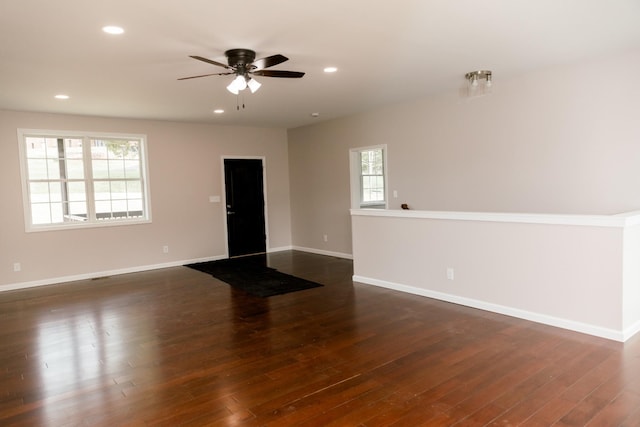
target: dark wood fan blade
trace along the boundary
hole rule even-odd
[[[214,65],[229,69],[233,69],[230,66],[199,56],[190,56],[191,58],[208,63]]]
[[[277,70],[260,70],[250,73],[252,74],[262,76],[270,77],[293,78],[300,78],[304,76],[304,72],[289,71]]]
[[[259,70],[277,65],[284,62],[288,60],[288,58],[282,55],[279,54],[259,59],[254,61],[252,65],[257,68],[254,69]]]
[[[227,72],[225,73],[216,73],[201,75],[186,77],[176,79],[179,80],[184,80],[197,78],[210,76],[217,75],[227,75],[236,74],[233,72]]]

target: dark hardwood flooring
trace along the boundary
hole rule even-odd
[[[322,283],[324,287],[264,299],[247,296],[206,274],[183,267],[0,293],[0,426],[265,426],[417,426],[421,425],[572,426],[640,426],[640,336],[622,344],[504,316],[353,282],[351,261],[293,251],[269,254],[269,264],[291,274]]]

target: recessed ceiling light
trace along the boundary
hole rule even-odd
[[[337,71],[337,67],[326,67],[325,69],[324,67],[324,72],[327,73],[333,73]]]
[[[318,112],[314,112],[310,114],[311,116],[311,117],[315,118],[319,117],[320,114]]]
[[[224,110],[222,109],[217,109],[213,111],[216,114],[220,114],[224,113]]]
[[[117,35],[122,34],[124,33],[124,29],[122,27],[116,26],[106,26],[102,28],[102,31],[108,34]]]
[[[54,96],[57,99],[62,100],[66,100],[70,98],[69,95],[63,94],[58,94]]]

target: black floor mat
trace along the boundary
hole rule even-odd
[[[317,283],[283,273],[266,266],[266,257],[262,255],[252,256],[191,264],[185,266],[209,274],[230,285],[258,297],[268,297],[323,286]]]

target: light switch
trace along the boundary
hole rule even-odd
[[[209,201],[212,203],[217,203],[221,202],[221,197],[219,196],[209,196]]]

